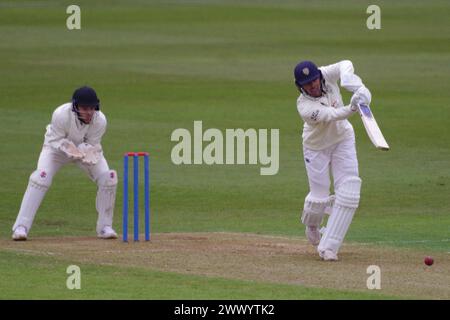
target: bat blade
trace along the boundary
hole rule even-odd
[[[371,141],[374,145],[377,148],[384,151],[388,151],[390,148],[383,135],[369,106],[361,103],[358,107],[360,115],[367,133]]]

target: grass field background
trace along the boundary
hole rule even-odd
[[[101,108],[108,118],[108,129],[102,143],[108,163],[122,175],[122,154],[126,151],[147,151],[151,153],[152,213],[152,231],[158,233],[175,232],[234,232],[297,237],[304,233],[298,221],[308,187],[301,151],[300,133],[302,126],[295,104],[298,93],[294,87],[292,69],[300,60],[311,59],[321,66],[349,58],[358,74],[372,93],[372,109],[392,150],[380,153],[372,146],[357,115],[350,119],[355,129],[361,177],[363,181],[361,204],[345,241],[365,245],[412,249],[433,254],[448,254],[450,250],[450,134],[450,92],[448,88],[450,77],[450,4],[446,1],[376,1],[381,8],[382,30],[367,30],[366,25],[368,1],[283,1],[108,1],[79,1],[82,15],[81,30],[68,31],[66,27],[68,1],[1,1],[0,6],[0,103],[2,123],[0,127],[1,165],[0,239],[8,239],[30,174],[35,169],[47,124],[55,107],[68,101],[75,87],[88,84],[96,89],[101,101]],[[68,276],[58,270],[66,262],[47,257],[38,257],[0,249],[1,298],[147,298],[151,299],[190,298],[347,298],[388,297],[368,292],[344,292],[332,287],[319,289],[235,280],[232,285],[226,280],[135,269],[131,272],[119,266],[87,265],[98,288],[77,293],[56,294],[51,281]],[[174,166],[171,161],[171,132],[179,127],[193,131],[193,120],[203,120],[203,128],[280,128],[280,170],[276,176],[259,176],[259,165]],[[95,236],[95,185],[72,166],[63,168],[56,177],[38,213],[29,237]],[[114,227],[121,232],[121,184],[119,184]],[[111,277],[123,279],[128,285],[120,294],[112,289]],[[24,281],[38,281],[37,287],[16,286]],[[150,283],[160,283],[151,289],[139,285],[144,279]],[[349,101],[350,94],[343,90],[344,100]],[[142,296],[134,294],[137,286]]]

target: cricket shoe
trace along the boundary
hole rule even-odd
[[[13,233],[12,238],[15,241],[23,241],[27,240],[27,228],[21,225],[15,229]]]
[[[116,232],[109,226],[105,226],[98,235],[99,238],[106,239],[117,239],[118,236]]]
[[[312,245],[316,246],[319,244],[321,237],[321,235],[317,227],[307,226],[305,232],[306,236],[308,240]]]
[[[319,249],[319,255],[322,260],[327,261],[338,261],[338,255],[331,250],[327,249],[323,251],[320,251]]]

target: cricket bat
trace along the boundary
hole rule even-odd
[[[370,139],[375,146],[377,148],[384,151],[388,151],[390,149],[377,123],[369,106],[364,104],[358,104],[358,110],[365,128],[368,135]]]

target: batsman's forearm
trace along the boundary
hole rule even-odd
[[[341,61],[339,66],[340,68],[340,80],[341,86],[351,92],[354,92],[364,85],[360,77],[355,74],[354,72],[354,68],[352,62],[348,60],[343,60],[345,61]]]
[[[331,107],[317,109],[306,112],[301,113],[302,118],[308,123],[313,125],[318,123],[325,122],[329,122],[334,121],[343,120],[347,118],[357,110],[352,110],[350,106],[345,106],[338,108],[329,108]]]
[[[346,106],[335,109],[330,108],[330,110],[327,110],[327,113],[325,113],[322,119],[323,122],[335,121],[342,120],[346,119],[354,113],[357,109],[352,109],[350,105]]]

